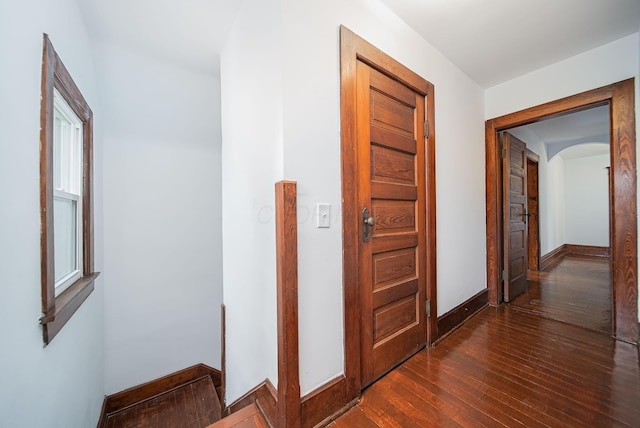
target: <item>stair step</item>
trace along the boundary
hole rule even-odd
[[[105,424],[106,428],[115,428],[129,426],[140,426],[149,427],[172,426],[190,428],[202,428],[221,419],[221,406],[213,382],[208,375],[187,384],[109,415]]]
[[[233,427],[238,428],[250,428],[254,427],[263,428],[269,428],[269,425],[263,416],[260,410],[256,404],[254,402],[240,410],[206,427],[207,428],[229,428]]]

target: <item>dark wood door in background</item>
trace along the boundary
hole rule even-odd
[[[540,255],[539,242],[539,222],[538,175],[538,163],[527,157],[527,202],[528,220],[527,224],[528,256],[528,269],[538,271],[539,269],[539,259]]]
[[[389,370],[422,348],[426,342],[425,302],[426,298],[426,276],[425,143],[424,138],[425,98],[397,80],[393,79],[362,62],[357,61],[357,100],[358,198],[363,215],[360,221],[359,276],[361,307],[361,371],[362,387],[367,386]]]
[[[504,152],[503,165],[503,190],[504,260],[505,279],[504,284],[504,301],[509,302],[526,291],[528,252],[526,219],[527,198],[526,163],[526,144],[508,133],[503,133],[503,148]]]

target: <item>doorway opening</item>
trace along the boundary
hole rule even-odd
[[[636,207],[637,195],[636,172],[636,150],[634,90],[634,79],[624,81],[486,121],[486,158],[487,224],[487,276],[490,305],[500,305],[503,288],[502,274],[504,254],[503,248],[504,236],[502,216],[503,197],[502,190],[500,132],[523,125],[531,124],[546,119],[601,106],[608,106],[610,114],[611,144],[610,152],[611,168],[611,253],[613,308],[612,334],[615,338],[633,343],[638,343],[637,270],[637,226]]]

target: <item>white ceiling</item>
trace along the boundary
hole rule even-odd
[[[547,158],[550,159],[557,154],[566,159],[571,158],[589,156],[608,153],[610,136],[610,107],[606,105],[545,120],[522,127],[532,132],[544,142],[547,152]]]
[[[633,33],[640,30],[640,0],[381,0],[477,83],[486,88]],[[169,62],[215,74],[219,74],[219,53],[243,0],[79,0],[89,31],[92,38],[116,43]],[[608,131],[608,113],[602,108],[528,125],[548,146],[571,145],[567,141],[600,141]]]
[[[237,0],[78,0],[91,37],[129,47],[133,50],[182,66],[211,73],[219,74],[219,53],[242,2]]]
[[[488,87],[640,30],[640,0],[380,0],[384,3],[481,86]],[[114,42],[155,57],[196,69],[218,73],[220,50],[243,0],[78,0],[82,8],[92,38]]]
[[[636,32],[640,31],[640,0],[380,0],[385,4],[482,87],[487,88],[529,72]]]

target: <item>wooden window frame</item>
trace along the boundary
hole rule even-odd
[[[43,328],[43,342],[48,345],[94,289],[94,282],[99,273],[94,271],[93,192],[92,188],[93,174],[93,113],[56,52],[48,36],[44,34],[41,90],[40,133],[40,194],[41,216],[41,267],[42,315],[40,322]],[[57,296],[55,296],[54,258],[53,177],[53,152],[54,88],[59,92],[83,124],[82,185],[82,240],[83,244],[82,267],[82,276]]]

